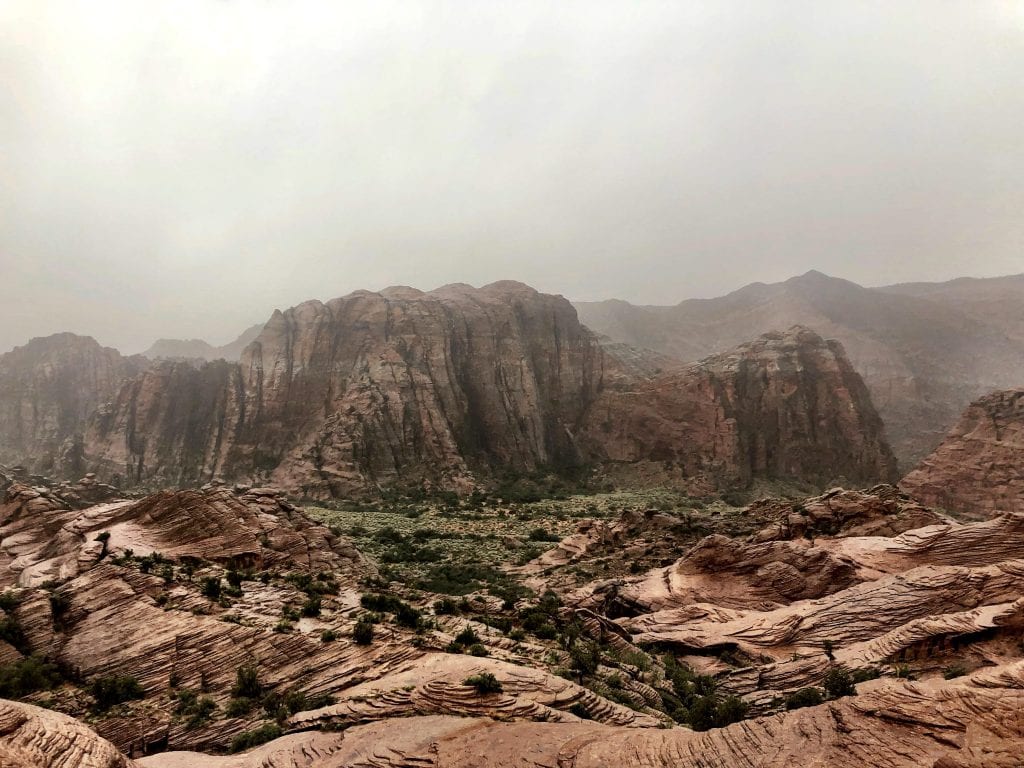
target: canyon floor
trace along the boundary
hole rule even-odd
[[[750,503],[698,500],[670,490],[577,492],[552,478],[523,481],[491,493],[299,507],[274,488],[216,487],[127,498],[92,479],[50,486],[8,477],[0,515],[0,754],[13,765],[88,768],[296,768],[300,766],[711,766],[753,765],[1014,766],[1024,760],[1024,513],[1006,513],[975,521],[955,519],[887,485],[797,497],[763,495]]]

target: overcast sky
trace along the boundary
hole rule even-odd
[[[0,0],[0,351],[55,330],[73,330],[133,353],[160,336],[201,337],[221,344],[277,307],[400,283],[428,289],[450,282],[484,283],[510,277],[576,299],[620,298],[648,304],[721,294],[754,280],[775,281],[814,268],[866,284],[1024,272],[1024,0],[653,2],[488,2],[229,0],[142,2]]]

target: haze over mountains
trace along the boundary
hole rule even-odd
[[[778,284],[751,284],[718,299],[685,300],[674,306],[635,306],[619,300],[575,303],[582,323],[613,340],[651,349],[681,360],[697,360],[736,344],[766,329],[801,324],[842,342],[853,365],[868,385],[902,469],[906,472],[935,447],[971,400],[990,391],[1024,384],[1024,275],[985,279],[964,278],[944,283],[917,283],[870,289],[813,271]]]

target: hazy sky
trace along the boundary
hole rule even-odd
[[[1024,0],[653,2],[584,0],[426,2],[253,0],[0,1],[0,350],[58,330],[75,330],[132,353],[161,336],[201,336],[220,344],[277,307],[400,283],[422,288],[514,278],[577,299],[618,297],[647,304],[720,294],[753,280],[774,281],[814,268],[868,284],[1024,272]]]

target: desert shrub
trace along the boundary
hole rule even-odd
[[[173,693],[178,702],[175,709],[175,714],[186,719],[186,729],[190,730],[198,727],[211,720],[218,707],[215,701],[211,698],[206,696],[200,697],[193,691],[185,689]]]
[[[819,705],[825,701],[821,689],[814,687],[807,687],[799,690],[786,696],[785,701],[785,706],[787,710],[793,710],[806,707]]]
[[[229,585],[236,588],[240,588],[244,579],[243,574],[235,570],[229,570],[226,575],[226,578]]]
[[[359,645],[369,645],[373,642],[374,634],[374,627],[372,622],[364,618],[360,618],[356,623],[353,632],[353,641]]]
[[[257,667],[253,664],[245,664],[237,668],[236,673],[236,680],[231,692],[232,697],[237,698],[243,698],[258,699],[261,695],[263,691],[263,686],[259,679]]]
[[[482,657],[489,656],[489,652],[483,644],[479,643],[473,643],[468,649],[469,654],[476,657]]]
[[[881,675],[881,671],[875,667],[866,667],[862,668],[858,668],[852,672],[852,679],[855,684],[869,680],[877,679]]]
[[[128,675],[110,675],[95,679],[90,686],[90,692],[95,701],[95,706],[98,711],[104,711],[117,704],[144,698],[144,691],[136,678]]]
[[[237,734],[232,740],[230,747],[230,753],[237,753],[268,742],[280,737],[283,733],[282,728],[275,723],[268,723],[256,729]]]
[[[331,629],[325,629],[321,634],[320,638],[322,643],[326,643],[333,642],[337,639],[337,635],[335,631]]]
[[[501,693],[503,689],[502,685],[492,673],[486,672],[474,675],[469,677],[464,680],[464,685],[470,686],[475,688],[478,694],[484,695],[494,693]]]
[[[204,580],[201,591],[203,595],[212,600],[216,600],[220,598],[221,594],[221,579],[218,577],[209,577]]]
[[[536,542],[555,542],[560,541],[560,537],[557,534],[553,533],[542,527],[538,527],[531,530],[528,535],[528,540]]]
[[[302,616],[309,617],[315,617],[320,615],[322,602],[320,596],[310,596],[305,602],[302,607],[301,612]]]
[[[949,680],[964,676],[968,673],[967,668],[961,664],[953,664],[946,668],[943,673],[944,679]]]
[[[735,722],[742,720],[746,715],[749,707],[747,703],[735,696],[727,696],[718,704],[715,715],[716,727],[724,727]]]
[[[249,714],[255,706],[255,702],[251,699],[246,697],[237,697],[231,699],[228,703],[225,709],[225,714],[229,717],[243,717]]]
[[[471,626],[467,625],[454,638],[455,642],[461,645],[471,645],[480,641],[479,637]]]
[[[597,670],[600,660],[600,650],[596,643],[585,641],[574,643],[570,651],[570,665],[572,669],[578,673],[581,678],[588,675],[593,675]]]
[[[401,603],[395,612],[396,621],[399,625],[414,629],[418,627],[420,623],[421,617],[420,611],[405,603]]]
[[[840,667],[833,667],[826,674],[823,680],[824,687],[830,698],[838,698],[848,696],[856,695],[856,690],[854,682],[849,672]]]
[[[4,665],[0,665],[0,698],[11,699],[19,699],[36,691],[49,690],[63,683],[63,677],[58,666],[46,660],[36,656],[29,656]]]
[[[453,615],[459,613],[459,604],[450,598],[444,598],[433,603],[433,608],[436,615]]]
[[[23,654],[27,654],[29,645],[27,637],[17,617],[12,614],[8,614],[0,620],[0,639],[6,642]]]

